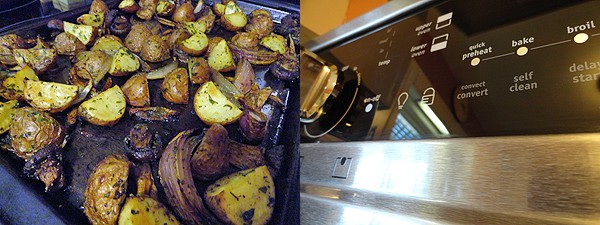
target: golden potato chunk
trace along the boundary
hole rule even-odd
[[[225,72],[230,71],[235,69],[235,63],[233,59],[233,56],[225,40],[220,40],[211,50],[208,57],[208,63],[210,67],[220,72]]]
[[[212,81],[205,83],[199,88],[194,97],[194,107],[197,115],[203,122],[210,125],[215,124],[219,124],[223,125],[232,123],[239,119],[242,113],[242,111],[231,102],[227,98],[215,85]]]
[[[26,101],[32,106],[42,111],[47,111],[51,113],[60,112],[68,108],[71,104],[78,96],[79,90],[79,86],[50,82],[29,80],[25,82],[25,88],[24,93]]]
[[[18,101],[14,100],[10,100],[12,101],[4,102],[0,103],[0,134],[2,134],[8,131],[10,127],[11,121],[11,117],[15,111],[18,107],[19,106]]]
[[[139,196],[137,197],[128,197],[123,207],[119,216],[118,225],[178,225],[180,224],[176,218],[164,205],[157,201],[149,197]]]
[[[112,59],[111,66],[109,70],[109,74],[116,76],[124,76],[138,70],[140,66],[140,63],[134,55],[125,48],[120,48],[115,54]]]
[[[124,94],[118,86],[114,86],[86,101],[81,104],[78,109],[79,115],[85,120],[95,125],[102,126],[111,126],[117,123],[125,113],[126,101]]]

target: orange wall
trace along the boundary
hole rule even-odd
[[[388,2],[388,0],[349,0],[349,4],[348,7],[344,21],[344,23],[349,21],[355,18],[376,8]]]

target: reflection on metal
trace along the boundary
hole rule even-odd
[[[433,111],[429,106],[429,104],[426,104],[422,102],[421,101],[418,105],[419,107],[427,117],[435,126],[439,132],[443,135],[448,135],[450,134],[448,130],[443,123]]]
[[[524,224],[598,224],[600,220],[600,133],[589,134],[549,135],[506,137],[464,138],[437,140],[425,140],[394,142],[360,142],[301,144],[301,152],[303,159],[301,173],[301,224]],[[339,157],[353,158],[352,165],[346,179],[332,178],[332,163]]]

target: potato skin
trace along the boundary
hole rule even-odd
[[[245,28],[246,31],[252,33],[256,34],[259,39],[261,39],[266,36],[270,34],[273,30],[274,25],[271,17],[270,14],[258,13],[253,12],[252,14],[252,18],[250,18],[248,23]]]
[[[145,41],[142,47],[141,52],[141,58],[149,62],[160,62],[166,60],[170,58],[170,51],[167,45],[164,40],[157,35],[153,35]]]
[[[78,52],[85,51],[86,48],[84,44],[76,37],[68,33],[64,32],[56,36],[55,40],[54,47],[57,53],[57,54],[62,55],[70,55],[68,56],[76,55]]]
[[[15,154],[24,159],[28,158],[41,148],[51,145],[61,146],[64,141],[65,135],[65,131],[61,124],[60,124],[52,117],[49,114],[42,112],[30,107],[24,107],[15,110],[13,114],[9,132],[11,140],[11,145]]]
[[[172,103],[179,104],[188,104],[189,94],[188,86],[189,80],[187,72],[184,68],[177,68],[166,75],[162,84],[161,88],[163,97],[168,101]]]
[[[113,225],[117,222],[122,204],[126,197],[127,181],[131,164],[125,155],[121,154],[108,156],[98,163],[88,180],[84,195],[85,199],[84,204],[84,211],[90,223],[94,225],[99,224]]]
[[[184,40],[190,37],[191,35],[184,29],[176,29],[176,30],[172,32],[167,40],[167,44],[170,49],[171,49],[177,46]]]
[[[85,79],[92,79],[94,85],[98,84],[104,77],[110,69],[111,63],[111,57],[103,51],[90,51],[88,52],[83,52],[77,56],[78,60],[73,67],[78,77]]]
[[[193,84],[202,84],[210,80],[210,76],[211,70],[209,66],[207,61],[203,58],[198,57],[194,57],[188,61],[188,64],[190,79]]]
[[[147,79],[145,74],[137,74],[129,78],[121,88],[125,95],[128,104],[132,106],[142,107],[146,106],[150,106],[150,97],[148,83]]]
[[[194,177],[203,180],[210,180],[222,176],[224,171],[229,165],[229,139],[227,130],[221,124],[213,124],[205,133],[201,143],[196,149],[192,157],[191,162],[192,173]]]
[[[231,41],[233,45],[235,45],[241,48],[251,50],[258,50],[259,39],[257,38],[256,34],[248,32],[240,32],[233,37]]]
[[[125,46],[131,51],[135,53],[140,53],[144,44],[145,44],[145,41],[148,37],[152,35],[152,33],[145,25],[141,24],[136,24],[132,26],[131,30],[125,39]]]

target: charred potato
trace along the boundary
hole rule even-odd
[[[169,48],[164,40],[160,36],[156,35],[152,35],[147,39],[142,47],[140,56],[146,61],[151,62],[160,62],[168,59],[171,57]]]
[[[102,51],[89,51],[85,52],[82,52],[77,55],[77,62],[73,66],[74,69],[78,77],[88,80],[92,80],[93,85],[97,85],[105,76],[111,68],[112,59],[109,55]]]
[[[235,35],[231,40],[232,44],[244,49],[253,50],[258,50],[259,39],[257,37],[254,33],[244,32],[240,32]]]
[[[225,40],[221,40],[210,52],[208,58],[208,63],[210,67],[220,72],[225,72],[230,71],[235,69],[235,63],[233,59],[233,56]]]
[[[14,49],[13,53],[18,65],[22,67],[26,65],[31,66],[35,72],[39,74],[43,73],[54,66],[58,55],[54,49],[36,49],[30,48],[32,49]]]
[[[80,24],[87,25],[95,27],[102,27],[104,23],[104,19],[105,14],[101,13],[95,13],[93,14],[84,14],[80,16],[77,18],[77,22]]]
[[[29,66],[25,66],[20,70],[13,76],[5,79],[2,84],[5,89],[2,93],[2,97],[11,100],[24,100],[25,79],[29,80],[33,80],[37,81],[39,79],[33,69]]]
[[[108,156],[98,163],[88,179],[86,188],[84,194],[85,200],[83,206],[86,215],[91,224],[115,224],[119,218],[119,213],[126,196],[126,190],[128,185],[127,181],[131,164],[125,155],[120,154]]]
[[[266,224],[270,219],[273,211],[275,194],[274,183],[272,178],[266,166],[260,167],[242,171],[229,175],[218,180],[213,184],[209,186],[204,195],[208,206],[216,215],[219,219],[227,224]]]
[[[135,13],[138,11],[140,7],[137,2],[134,1],[136,0],[123,0],[118,6],[119,9],[124,12],[129,13]]]
[[[229,139],[227,130],[221,125],[217,124],[213,124],[205,133],[201,143],[196,149],[192,157],[191,162],[192,173],[194,177],[203,180],[210,180],[222,176],[229,164]]]
[[[27,80],[25,83],[24,95],[27,102],[32,106],[42,111],[46,111],[51,113],[60,112],[69,107],[78,96],[79,90],[78,86],[58,83],[50,82]]]
[[[260,9],[252,12],[251,17],[245,29],[248,32],[256,34],[259,39],[261,39],[266,36],[273,32],[274,28],[273,20],[269,12],[265,10]]]
[[[270,35],[265,37],[261,39],[260,44],[265,47],[271,50],[280,54],[285,54],[287,51],[287,40],[282,36],[276,34],[272,34]]]
[[[89,25],[79,24],[80,25],[67,22],[64,22],[64,31],[71,34],[75,36],[85,45],[91,45],[97,36],[98,34],[97,28],[94,27]]]
[[[152,35],[152,33],[145,25],[141,24],[136,24],[131,27],[131,30],[125,39],[125,46],[130,50],[135,53],[140,53],[144,44],[145,44],[145,40]]]
[[[121,89],[117,85],[107,90],[84,102],[78,107],[78,112],[81,117],[92,124],[100,126],[111,126],[117,123],[121,118],[125,112],[126,102],[125,97]]]
[[[189,97],[188,83],[189,81],[187,71],[183,68],[177,68],[166,75],[162,84],[161,88],[163,97],[168,101],[172,103],[179,104],[187,104]]]
[[[65,131],[61,124],[60,124],[52,117],[49,114],[42,112],[30,107],[24,107],[15,110],[9,128],[9,132],[11,141],[11,145],[15,154],[24,159],[31,157],[36,152],[42,148],[51,145],[62,147],[65,137]]]
[[[195,16],[193,12],[194,11],[194,7],[192,5],[190,1],[186,1],[185,3],[176,8],[174,12],[173,13],[172,20],[175,22],[179,23],[186,22],[190,22],[195,20]]]
[[[22,38],[15,34],[9,34],[0,37],[0,63],[10,66],[18,64],[17,63],[13,54],[13,49],[18,49],[27,48],[27,44],[26,43]]]
[[[119,216],[118,225],[152,225],[150,224],[159,225],[178,225],[180,224],[176,218],[164,205],[150,197],[139,196],[137,197],[128,197],[123,207]]]
[[[188,72],[190,76],[190,79],[193,84],[201,84],[206,82],[209,81],[210,77],[210,73],[211,71],[209,66],[207,62],[204,58],[196,57],[191,59],[188,62]]]
[[[194,97],[194,108],[198,117],[205,123],[210,125],[215,124],[219,124],[223,125],[232,123],[238,120],[242,113],[242,111],[232,103],[228,99],[215,85],[212,81],[205,83],[199,88]]]
[[[132,106],[142,107],[146,106],[150,106],[150,97],[148,83],[147,79],[145,74],[136,74],[127,80],[121,88],[125,95],[127,103]]]
[[[175,9],[175,4],[168,0],[159,0],[156,11],[157,15],[160,16],[164,17],[172,15]]]
[[[123,43],[119,37],[112,35],[106,35],[97,39],[95,43],[90,50],[95,51],[104,51],[108,53],[114,53],[119,49],[123,47],[124,47]]]
[[[114,76],[123,76],[129,74],[138,70],[140,66],[140,63],[134,55],[125,48],[120,48],[115,54],[112,58],[111,66],[108,73]]]
[[[8,131],[10,127],[11,122],[11,118],[14,112],[15,112],[19,105],[18,101],[14,100],[10,100],[12,101],[4,102],[0,103],[0,134],[2,134]]]
[[[208,47],[209,38],[203,33],[197,33],[195,34],[189,38],[181,42],[179,46],[180,49],[189,54],[193,56],[199,56],[205,53]]]
[[[59,55],[70,55],[68,56],[76,55],[78,52],[85,51],[86,48],[84,44],[78,39],[75,36],[65,32],[64,32],[55,37],[54,48]]]

